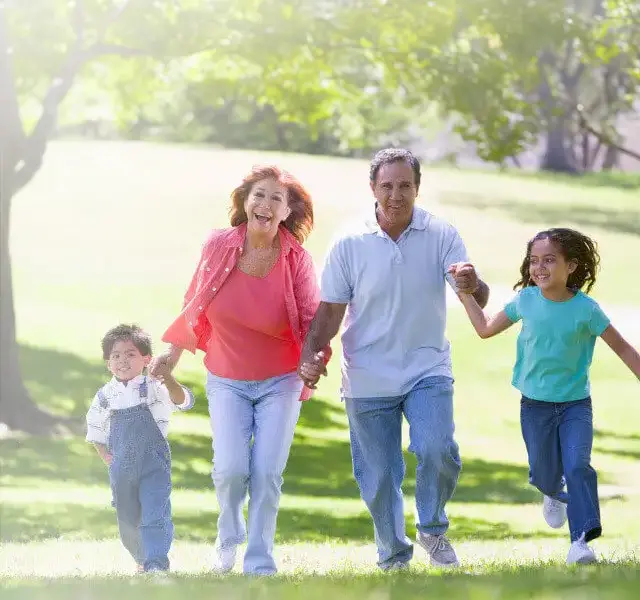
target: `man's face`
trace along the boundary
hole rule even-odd
[[[410,222],[415,202],[418,192],[412,167],[406,161],[398,161],[392,163],[384,164],[380,167],[375,181],[371,185],[372,190],[385,221],[392,226]]]

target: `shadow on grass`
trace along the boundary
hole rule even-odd
[[[23,378],[28,390],[39,405],[55,413],[76,417],[84,417],[92,399],[98,389],[107,382],[110,376],[104,364],[87,361],[75,354],[53,349],[36,347],[22,344],[20,348],[20,360]]]
[[[19,481],[27,479],[57,486],[65,482],[84,484],[105,483],[106,474],[103,465],[90,445],[80,438],[63,439],[31,437],[0,440],[3,485],[22,485]],[[295,438],[285,474],[284,492],[291,495],[354,499],[359,498],[359,492],[352,474],[349,442],[345,441],[323,441]],[[514,504],[538,502],[538,493],[527,484],[527,467],[473,458],[463,458],[463,470],[455,495],[456,502],[490,502]],[[170,437],[173,482],[175,487],[193,490],[204,490],[210,488],[211,442],[208,436],[193,434],[177,434]],[[405,494],[413,496],[415,492],[415,456],[405,453],[407,472],[403,488]]]
[[[599,453],[640,461],[640,435],[636,434],[624,434],[604,430],[596,429],[594,432],[594,453]]]
[[[78,504],[49,504],[41,503],[21,504],[5,503],[0,510],[1,524],[0,529],[2,542],[29,542],[62,537],[71,540],[116,538],[118,534],[115,511],[108,503],[101,507]],[[333,512],[282,507],[279,512],[276,539],[279,543],[340,541],[373,543],[373,525],[368,513],[340,516],[339,511]],[[495,541],[510,537],[516,539],[531,539],[539,536],[538,532],[521,532],[513,530],[508,523],[452,515],[449,534],[457,539]],[[205,506],[196,513],[181,511],[174,501],[173,517],[176,538],[196,542],[210,542],[216,537],[218,512]],[[412,540],[415,536],[415,528],[411,514],[406,513],[407,531]]]
[[[597,207],[592,205],[539,203],[534,202],[487,200],[484,195],[456,192],[455,194],[443,193],[441,197],[441,203],[480,210],[497,210],[506,214],[514,220],[527,223],[547,223],[551,226],[559,226],[563,223],[572,223],[580,226],[597,227],[607,230],[635,235],[640,235],[640,212],[630,211],[609,210],[603,207]]]
[[[350,447],[347,439],[322,439],[313,432],[331,430],[346,434],[345,414],[339,405],[321,397],[304,404],[298,429],[285,474],[284,495],[306,497],[361,500],[352,473]],[[33,487],[34,493],[43,486],[64,489],[65,483],[108,486],[106,470],[92,448],[81,437],[49,438],[25,436],[0,440],[0,473],[3,487]],[[30,388],[37,398],[47,398],[49,406],[70,414],[83,414],[91,397],[106,378],[103,367],[83,360],[71,354],[26,346],[22,350],[23,365]],[[108,505],[103,510],[72,503],[59,506],[35,502],[16,508],[9,503],[2,510],[2,535],[12,539],[26,539],[72,535],[115,536],[114,514]],[[463,456],[463,470],[454,498],[456,502],[514,504],[539,503],[539,493],[528,485],[528,471],[524,466]],[[278,534],[281,540],[304,539],[328,539],[369,540],[373,529],[363,504],[362,513],[341,517],[339,511],[329,513],[288,508],[282,509]],[[173,465],[173,482],[176,489],[211,492],[211,439],[209,435],[176,432],[170,435]],[[204,508],[196,515],[185,513],[176,506],[176,524],[181,534],[199,539],[209,538],[215,526],[216,514]],[[476,536],[480,539],[500,539],[511,534],[507,524],[452,518],[452,535]],[[183,379],[196,393],[196,407],[184,419],[208,419],[207,406],[202,382],[194,379]],[[402,489],[407,496],[415,496],[415,456],[405,452],[408,473]],[[614,437],[610,432],[596,431],[596,442]],[[634,448],[624,448],[625,456],[638,459]]]

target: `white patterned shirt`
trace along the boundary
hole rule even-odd
[[[177,405],[172,402],[168,389],[158,381],[144,375],[140,375],[124,384],[114,377],[97,392],[86,415],[87,429],[86,441],[108,446],[110,426],[111,411],[128,408],[146,403],[163,436],[167,437],[170,414],[177,410],[184,411],[194,407],[194,398],[192,392],[183,385],[184,399],[182,404]],[[146,398],[141,396],[140,390],[146,387]]]

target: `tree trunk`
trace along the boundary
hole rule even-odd
[[[49,433],[59,420],[51,415],[40,410],[30,397],[23,383],[19,360],[19,350],[16,338],[15,320],[9,247],[9,209],[10,197],[6,197],[6,186],[2,186],[2,226],[0,256],[0,287],[2,294],[0,305],[0,421],[12,429],[18,429],[32,433]]]
[[[9,60],[7,32],[2,8],[0,8],[0,108],[0,193],[0,391],[0,421],[11,428],[34,433],[50,432],[56,423],[61,420],[39,409],[30,397],[23,383],[19,360],[19,350],[16,337],[16,332],[9,245],[10,217],[11,202],[16,186],[16,169],[25,157],[26,143],[18,106]]]
[[[620,153],[618,148],[614,146],[609,145],[606,150],[605,156],[603,160],[602,169],[604,171],[610,171],[618,166],[619,156]]]
[[[571,157],[570,148],[570,143],[568,139],[568,133],[564,119],[555,119],[552,123],[547,133],[545,153],[542,160],[540,168],[543,170],[564,173],[576,173],[577,169]]]

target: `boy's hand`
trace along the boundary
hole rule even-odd
[[[150,373],[151,377],[166,385],[168,383],[173,383],[175,379],[172,374],[172,369],[171,365],[166,362],[159,362],[154,365],[153,371]]]
[[[113,458],[112,454],[108,453],[106,446],[102,444],[94,443],[96,450],[100,457],[107,466],[111,465]]]

